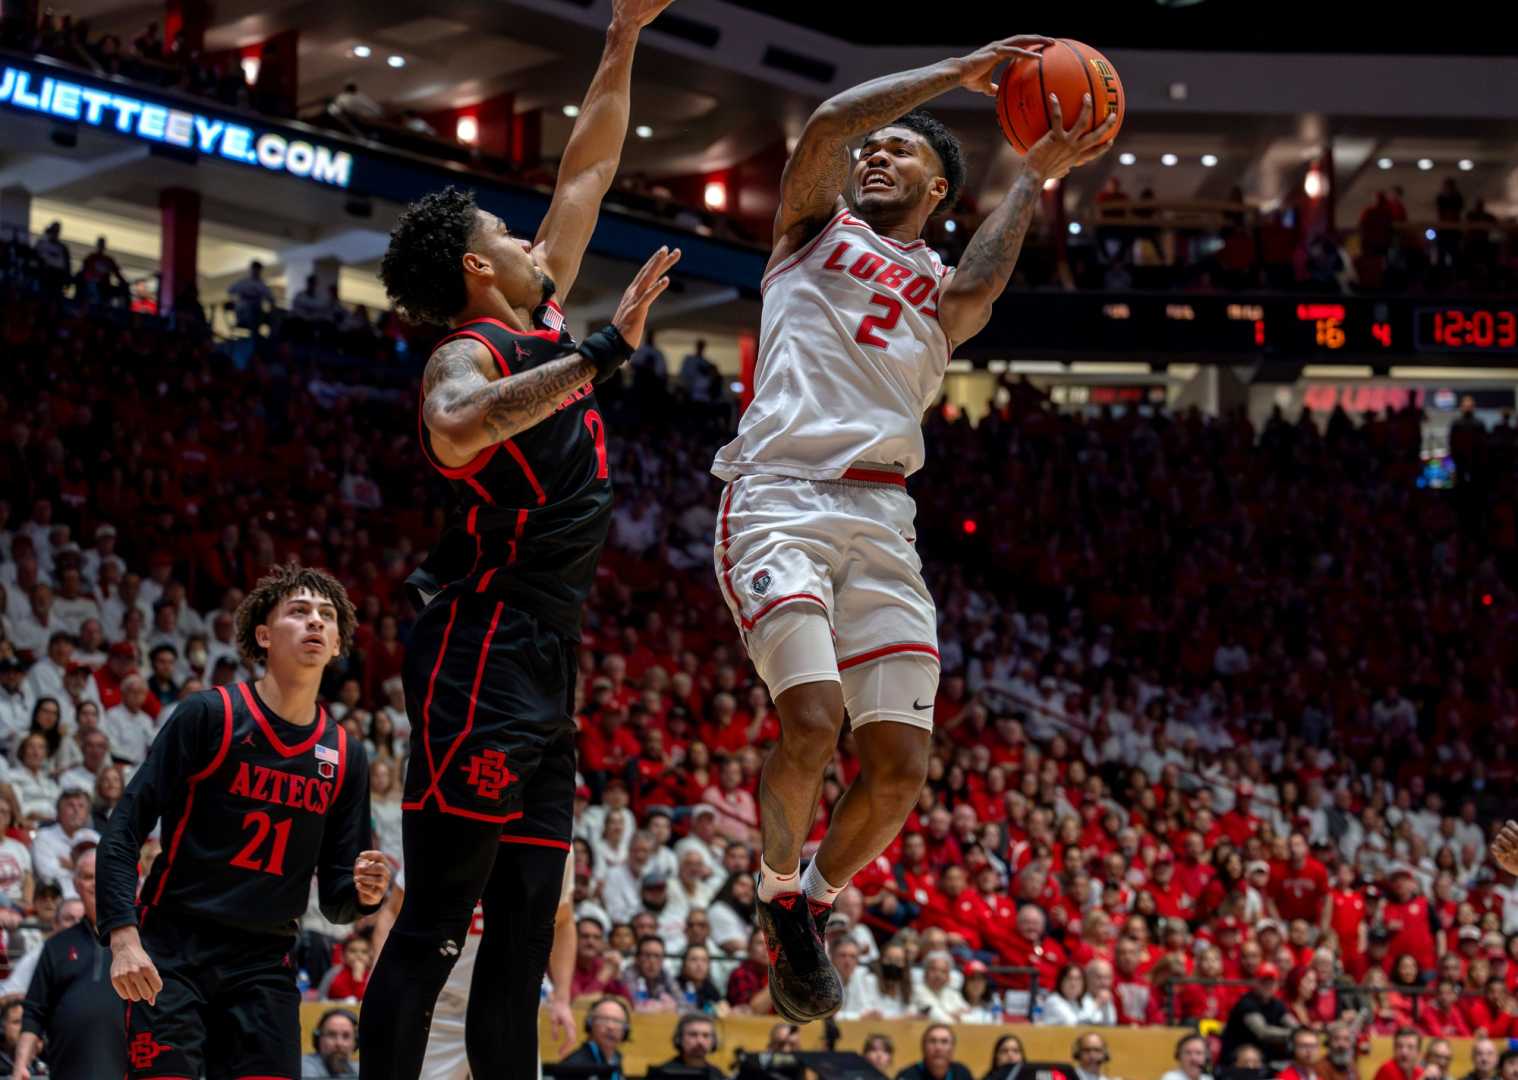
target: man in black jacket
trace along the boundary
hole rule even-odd
[[[83,921],[52,936],[44,945],[23,1006],[23,1027],[10,1076],[15,1080],[29,1080],[33,1063],[44,1048],[51,1075],[59,1077],[118,1077],[126,1075],[128,1057],[124,1032],[124,1003],[113,988],[110,978],[111,954],[98,940],[95,888],[95,842],[83,841],[70,852],[74,868],[73,882],[86,912]]]
[[[953,1028],[946,1024],[935,1023],[928,1026],[922,1036],[922,1061],[900,1072],[895,1080],[973,1080],[972,1075],[966,1066],[952,1060],[957,1039]]]
[[[596,1076],[603,1080],[623,1080],[620,1046],[629,1035],[631,1014],[621,999],[608,996],[599,999],[592,1004],[586,1015],[586,1041],[555,1065],[545,1063],[544,1070],[546,1076],[583,1077]]]

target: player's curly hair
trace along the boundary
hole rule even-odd
[[[954,210],[967,178],[967,172],[961,142],[941,121],[925,110],[917,109],[882,127],[902,127],[914,131],[925,139],[938,155],[943,165],[948,191],[933,212],[934,216]]]
[[[450,186],[415,201],[403,211],[391,233],[388,248],[382,260],[379,275],[389,298],[407,319],[420,323],[446,324],[468,304],[461,263],[476,224],[476,203],[474,193]]]
[[[347,654],[350,648],[356,624],[355,608],[341,583],[329,573],[321,569],[302,567],[293,562],[276,566],[260,579],[239,605],[235,613],[236,638],[240,654],[248,666],[265,663],[268,651],[256,640],[256,628],[266,623],[270,613],[278,604],[295,592],[305,589],[332,602],[336,608],[340,641],[340,654]]]

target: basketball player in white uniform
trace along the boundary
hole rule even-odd
[[[1069,131],[1052,100],[1053,130],[1028,151],[1005,197],[973,237],[957,270],[945,267],[920,237],[928,218],[953,206],[965,175],[959,145],[950,131],[916,107],[958,86],[994,96],[996,68],[1045,38],[1014,36],[962,57],[871,81],[828,100],[812,115],[785,169],[772,254],[762,285],[763,309],[754,398],[733,441],[718,453],[712,471],[727,483],[719,510],[715,558],[720,587],[780,714],[782,737],[763,768],[760,797],[764,849],[759,882],[759,920],[769,942],[771,994],[780,1013],[798,1023],[832,1014],[841,1003],[841,987],[824,951],[820,931],[835,896],[898,832],[925,779],[939,671],[935,610],[914,547],[914,505],[904,481],[925,462],[921,417],[937,398],[951,352],[982,330],[1012,271],[1044,183],[1100,156],[1110,124],[1091,131],[1091,98]],[[815,858],[802,874],[799,859],[847,710],[862,764],[860,776],[839,802]]]
[[[464,945],[434,1008],[420,1080],[471,1080],[464,1033],[469,991],[482,930],[483,909],[477,903]],[[553,944],[548,965],[548,976],[553,991],[549,1006],[555,1035],[560,1038],[560,1055],[572,1044],[574,1022],[570,1007],[570,988],[576,951],[576,937],[573,898],[574,859],[566,859],[561,895],[555,919]],[[404,869],[397,875],[391,895],[379,915],[377,929],[387,935],[404,898]]]

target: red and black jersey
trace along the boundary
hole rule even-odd
[[[567,636],[579,635],[583,608],[610,525],[611,489],[607,465],[604,424],[590,382],[567,395],[556,411],[527,430],[483,450],[462,467],[446,467],[436,457],[425,424],[419,421],[420,443],[429,462],[450,482],[456,498],[444,536],[410,581],[425,600],[448,586],[459,585],[498,597]],[[563,313],[551,302],[534,313],[535,330],[522,334],[491,318],[478,319],[459,325],[440,345],[463,338],[479,342],[489,351],[503,378],[572,354],[577,344],[563,328]]]
[[[319,706],[316,722],[300,727],[276,715],[248,682],[192,694],[178,705],[153,742],[146,761],[133,776],[100,841],[98,863],[99,924],[103,938],[115,928],[137,923],[139,851],[160,820],[162,850],[140,892],[144,914],[157,909],[186,912],[205,920],[264,933],[292,932],[308,906],[312,876],[317,875],[322,913],[333,923],[351,923],[362,913],[352,876],[357,854],[371,846],[368,764],[364,749]]]

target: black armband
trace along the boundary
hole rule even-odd
[[[634,352],[614,325],[608,325],[584,338],[579,344],[577,351],[596,366],[596,374],[592,382],[599,384],[618,371]]]

